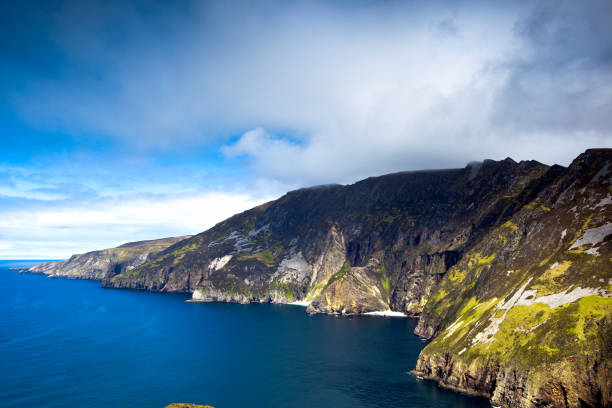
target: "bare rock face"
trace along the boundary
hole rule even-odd
[[[238,303],[245,304],[250,303],[251,299],[244,294],[224,291],[216,289],[210,282],[205,281],[193,291],[191,302],[219,302]]]
[[[306,310],[310,313],[326,313],[357,314],[375,311],[387,310],[389,306],[389,281],[383,264],[375,258],[371,258],[367,265],[362,267],[351,267],[347,260],[343,266],[327,283],[321,295],[315,298]]]
[[[51,277],[65,277],[77,279],[87,279],[100,280],[124,272],[128,272],[146,262],[151,256],[184,239],[188,238],[188,236],[152,240],[127,243],[118,247],[71,256],[69,260],[58,262],[51,262],[39,264],[30,268],[25,272],[46,274]]]

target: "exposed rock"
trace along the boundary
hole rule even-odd
[[[201,285],[196,288],[193,292],[191,302],[226,302],[247,304],[251,302],[251,298],[243,294],[219,290],[214,287],[210,281],[203,281]]]
[[[306,310],[310,313],[338,313],[350,315],[383,310],[387,310],[389,306],[389,281],[384,266],[376,258],[371,258],[366,267],[351,267],[347,260],[344,265],[328,282],[321,295],[315,298]]]

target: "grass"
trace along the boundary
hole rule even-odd
[[[339,272],[338,272],[329,279],[328,285],[333,283],[334,282],[343,278],[349,272],[351,265],[350,261],[346,260],[343,265]]]
[[[388,277],[385,277],[381,279],[381,284],[385,291],[388,292],[389,292],[390,288],[390,284],[389,279]]]
[[[524,206],[523,208],[531,210],[534,209],[538,209],[545,212],[549,212],[551,211],[549,207],[548,207],[543,204],[539,203],[536,201],[532,201]]]
[[[288,299],[292,301],[295,300],[294,289],[294,285],[289,282],[280,283],[280,278],[276,278],[270,283],[269,288],[270,290],[275,291],[281,293]]]
[[[240,261],[252,260],[256,260],[264,264],[268,267],[271,267],[275,265],[277,255],[282,252],[282,247],[278,246],[280,247],[269,248],[263,251],[255,253],[247,253],[239,256],[238,259]]]

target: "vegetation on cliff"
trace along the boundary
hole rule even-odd
[[[561,172],[537,197],[514,214],[511,220],[494,230],[453,266],[435,289],[420,318],[417,333],[434,339],[421,354],[415,373],[438,381],[443,385],[463,391],[481,393],[492,398],[492,403],[508,406],[598,407],[612,404],[611,366],[612,310],[612,222],[611,192],[612,188],[612,155],[609,150],[589,151],[576,159],[570,168]]]

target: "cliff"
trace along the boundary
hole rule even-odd
[[[487,161],[460,169],[400,173],[367,179],[349,186],[331,185],[293,191],[278,199],[235,216],[198,235],[170,247],[139,267],[104,280],[103,286],[152,290],[194,292],[194,299],[203,301],[268,302],[286,303],[297,300],[311,301],[309,312],[352,314],[390,309],[412,315],[420,314],[431,292],[451,267],[487,233],[508,219],[540,191],[540,178],[549,170],[547,166],[532,161],[518,163],[508,159],[499,162]]]
[[[418,324],[417,333],[434,340],[421,352],[415,374],[438,381],[449,388],[482,394],[491,398],[492,404],[515,407],[603,407],[612,405],[611,362],[612,338],[612,162],[611,150],[591,150],[577,158],[568,169],[555,168],[543,177],[546,187],[507,221],[492,231],[468,252],[452,267],[432,293]]]
[[[98,280],[130,270],[145,263],[150,257],[165,249],[169,246],[189,237],[184,236],[126,243],[116,248],[112,248],[80,254],[72,255],[67,261],[42,263],[26,270],[26,272],[46,274],[51,277],[66,277],[78,279],[91,279]]]
[[[330,185],[298,190],[221,222],[205,232],[176,243],[149,258],[144,264],[103,277],[103,287],[190,292],[194,301],[259,302],[309,302],[308,313],[355,314],[389,310],[420,317],[416,333],[432,340],[421,353],[414,373],[452,389],[487,396],[496,405],[511,407],[603,407],[612,405],[611,369],[612,285],[612,149],[590,149],[578,157],[568,168],[510,159],[472,163],[461,169],[409,172],[373,177],[348,186]]]

